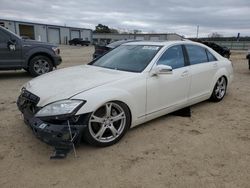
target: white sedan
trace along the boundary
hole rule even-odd
[[[88,143],[98,146],[109,146],[119,141],[125,134],[129,128],[143,123],[155,118],[192,105],[208,99],[218,102],[225,96],[227,88],[233,79],[233,74],[232,63],[227,59],[221,56],[210,48],[199,43],[184,41],[170,41],[166,42],[134,42],[122,45],[118,47],[101,57],[86,65],[79,66],[62,69],[37,77],[26,84],[23,88],[18,100],[18,106],[23,115],[25,121],[39,138],[48,143],[57,147],[62,147],[67,145],[71,141],[77,142],[83,138]]]

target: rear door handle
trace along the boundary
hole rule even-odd
[[[185,77],[188,76],[188,70],[185,70],[181,75],[181,77]]]
[[[218,65],[217,63],[214,63],[213,66],[214,67],[216,68]]]

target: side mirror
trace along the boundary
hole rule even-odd
[[[165,65],[157,65],[152,69],[151,74],[153,76],[163,74],[172,74],[172,70],[173,70],[171,66]]]
[[[9,44],[15,45],[16,44],[16,40],[14,39],[9,39],[8,41],[8,45]]]

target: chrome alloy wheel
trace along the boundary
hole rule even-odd
[[[89,120],[88,127],[89,125],[89,131],[92,137],[99,142],[104,143],[111,142],[121,135],[126,125],[126,116],[125,112],[121,106],[116,103],[112,102],[108,102],[99,108],[94,112],[92,114]]]
[[[34,63],[34,71],[39,75],[46,73],[50,71],[50,67],[49,62],[44,59],[39,59],[35,62]]]
[[[227,85],[225,77],[220,77],[222,78],[219,78],[216,84],[215,94],[218,99],[222,99],[224,96],[226,92],[226,85]]]

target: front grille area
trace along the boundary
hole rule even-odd
[[[38,103],[40,99],[39,97],[33,94],[25,89],[22,89],[22,92],[18,99],[17,104],[19,109],[23,114],[25,113],[27,115],[32,116],[40,109],[37,106]]]
[[[25,99],[37,105],[40,99],[39,97],[26,90],[27,89],[22,89],[22,92],[20,96]]]

